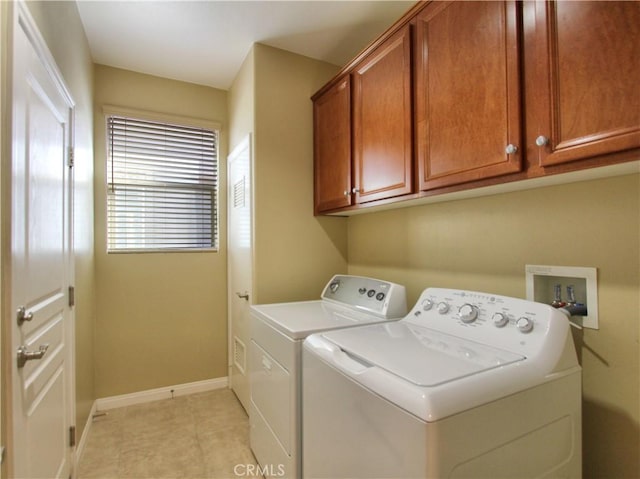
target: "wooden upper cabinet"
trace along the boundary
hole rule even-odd
[[[536,76],[534,102],[526,107],[535,109],[536,129],[534,150],[539,154],[538,162],[542,166],[549,166],[640,147],[640,2],[634,1],[577,1],[535,2],[535,50],[538,61],[533,70]]]
[[[351,100],[350,79],[347,75],[328,90],[313,99],[314,129],[314,195],[315,213],[339,208],[351,205]]]
[[[407,25],[384,42],[355,67],[352,72],[353,92],[354,192],[356,204],[411,193],[413,185],[412,177],[413,165],[411,66],[411,27]]]
[[[515,2],[471,1],[435,2],[427,6],[417,17],[416,92],[416,142],[418,157],[419,187],[423,190],[459,184],[520,171],[522,167],[522,144],[521,97],[519,79],[518,9]]]
[[[314,96],[315,213],[343,211],[505,182],[527,179],[637,159],[640,148],[640,1],[508,1],[440,1],[420,2],[342,70],[340,74]]]

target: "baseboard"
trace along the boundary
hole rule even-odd
[[[76,461],[76,469],[75,477],[77,477],[77,467],[82,456],[89,434],[91,427],[93,423],[93,418],[96,413],[97,409],[97,401],[94,401],[88,416],[80,439],[77,444],[75,453]]]
[[[154,401],[192,394],[200,392],[204,392],[227,387],[228,381],[228,377],[221,377],[212,379],[148,390],[122,395],[100,398],[96,400],[96,410],[101,411]]]

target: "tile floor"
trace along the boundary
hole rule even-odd
[[[106,416],[95,417],[78,468],[77,479],[101,478],[106,479],[151,479],[182,478],[186,479],[255,477],[246,473],[248,464],[255,466],[255,460],[249,447],[249,428],[248,417],[232,391],[228,389],[219,389],[213,391],[110,410]]]

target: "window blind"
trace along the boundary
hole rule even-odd
[[[218,132],[208,129],[157,122],[120,116],[109,116],[107,120],[108,138],[107,173],[107,212],[108,252],[144,250],[176,250],[217,248]]]

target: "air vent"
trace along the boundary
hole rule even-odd
[[[234,208],[240,208],[245,206],[245,177],[243,176],[241,180],[237,181],[233,186],[233,194],[234,200],[233,202]]]
[[[238,337],[234,336],[233,351],[233,363],[243,375],[245,375],[246,357],[246,349],[245,345]]]

